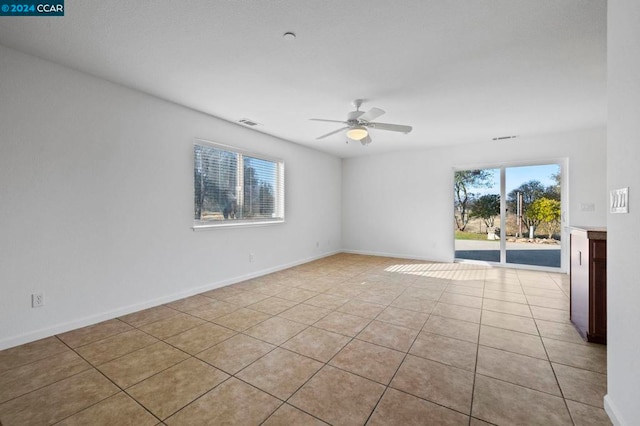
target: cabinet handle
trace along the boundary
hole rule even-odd
[[[579,265],[582,265],[582,253],[583,252],[579,251]]]

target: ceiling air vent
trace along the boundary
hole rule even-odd
[[[512,136],[507,136],[495,137],[491,140],[496,141],[511,139],[517,138],[517,135],[510,135]]]
[[[238,122],[245,125],[253,127],[256,126],[260,125],[260,124],[252,120],[245,118],[241,119]]]

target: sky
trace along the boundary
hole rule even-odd
[[[555,184],[551,176],[560,172],[560,165],[556,164],[549,164],[547,165],[508,167],[506,169],[506,194],[525,183],[533,180],[537,180],[541,182],[544,187]],[[480,195],[496,193],[500,193],[500,169],[490,169],[493,173],[493,178],[494,182],[492,188],[475,188],[469,190],[472,192]]]

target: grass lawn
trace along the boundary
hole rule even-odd
[[[474,240],[493,241],[491,240],[487,240],[487,235],[486,233],[482,233],[466,232],[456,230],[455,233],[455,239],[458,240]],[[498,241],[499,243],[499,240],[492,240],[494,241]]]

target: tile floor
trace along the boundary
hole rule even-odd
[[[341,254],[0,352],[0,421],[3,426],[51,424],[66,425],[197,425],[201,424],[280,425],[403,425],[418,424],[503,425],[610,424],[602,408],[606,385],[606,347],[584,343],[568,321],[567,275],[456,264],[445,264]]]

